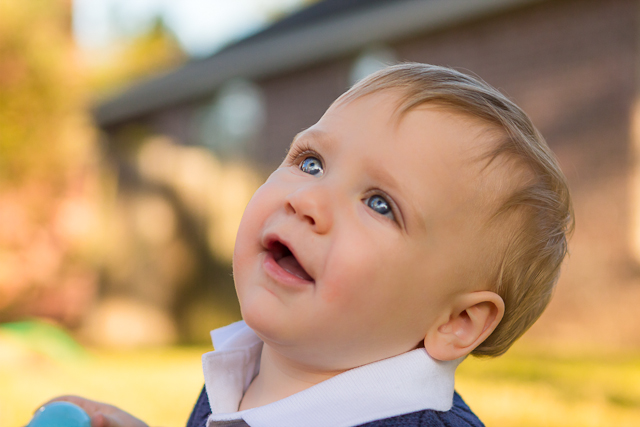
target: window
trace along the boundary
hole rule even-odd
[[[383,46],[371,46],[363,51],[356,59],[350,73],[350,84],[352,85],[363,78],[389,65],[391,65],[397,62],[394,52],[390,48]]]
[[[252,82],[242,79],[233,79],[223,85],[218,91],[211,104],[202,109],[197,122],[197,130],[199,142],[221,156],[240,155],[247,149],[247,145],[255,138],[262,129],[264,123],[265,111],[263,96],[259,87]]]

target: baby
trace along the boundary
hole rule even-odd
[[[571,203],[566,181],[546,143],[522,110],[485,83],[448,68],[412,63],[388,67],[359,82],[335,101],[317,123],[296,136],[282,165],[260,187],[248,205],[239,228],[233,262],[235,281],[244,321],[212,332],[216,351],[203,355],[205,386],[187,426],[312,427],[365,426],[482,426],[453,388],[455,367],[468,355],[499,356],[534,323],[549,302],[567,247],[567,237],[573,226]],[[76,397],[62,397],[83,407],[92,416],[94,427],[145,426],[143,422],[114,407]]]

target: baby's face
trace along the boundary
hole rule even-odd
[[[319,122],[296,137],[287,158],[258,190],[246,208],[237,237],[234,259],[234,277],[244,319],[266,343],[296,361],[325,369],[346,369],[406,352],[416,347],[441,319],[456,295],[469,290],[483,264],[485,243],[490,238],[482,225],[490,213],[486,200],[488,187],[482,178],[481,163],[474,159],[485,147],[482,124],[435,106],[423,106],[400,117],[396,113],[399,97],[391,92],[381,92],[331,106]]]

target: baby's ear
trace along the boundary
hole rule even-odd
[[[479,291],[465,294],[460,296],[447,314],[428,331],[424,341],[426,351],[436,360],[453,360],[468,355],[490,335],[502,319],[504,312],[504,302],[498,294],[490,291]]]

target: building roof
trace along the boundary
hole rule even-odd
[[[392,0],[320,0],[301,10],[275,22],[271,25],[254,35],[246,38],[233,46],[253,42],[258,39],[269,37],[323,21],[328,20],[336,16],[353,13],[358,13],[360,10],[375,7],[381,4],[399,2]]]
[[[202,98],[214,92],[219,85],[233,77],[259,79],[355,52],[372,43],[386,43],[496,13],[505,10],[541,0],[322,0],[277,22],[257,33],[233,44],[207,58],[193,60],[172,72],[143,81],[98,106],[94,111],[95,119],[100,126],[106,127],[174,105]]]

